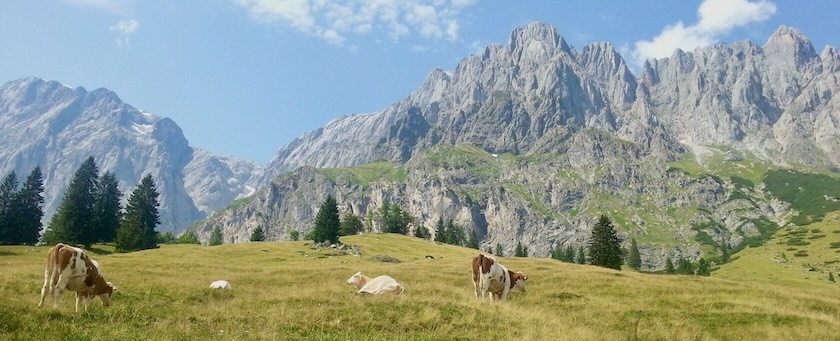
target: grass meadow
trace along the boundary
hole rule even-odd
[[[65,292],[60,307],[37,308],[47,247],[0,246],[0,340],[168,340],[201,339],[228,340],[624,340],[840,340],[840,286],[790,275],[789,281],[737,278],[656,275],[563,263],[555,260],[536,258],[499,258],[510,269],[523,271],[529,276],[527,293],[515,293],[507,303],[478,302],[474,297],[469,265],[477,250],[435,243],[401,235],[369,234],[342,238],[344,243],[360,245],[362,256],[332,255],[333,249],[313,250],[303,242],[275,242],[232,244],[218,246],[164,245],[159,249],[125,254],[111,254],[105,245],[93,249],[93,256],[102,265],[106,278],[120,288],[107,310],[97,300],[86,314],[73,312],[73,296]],[[372,276],[389,273],[407,288],[402,296],[374,297],[357,296],[345,282],[356,270]],[[233,290],[209,290],[210,281],[221,279],[230,280]],[[379,255],[397,258],[401,263],[383,263],[372,257]],[[748,260],[747,256],[731,264]],[[718,271],[728,275],[726,267]]]

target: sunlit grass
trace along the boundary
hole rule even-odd
[[[312,250],[302,242],[251,243],[211,247],[191,245],[164,245],[160,249],[126,254],[103,254],[95,257],[103,266],[107,278],[120,288],[110,309],[95,305],[88,314],[73,312],[72,295],[66,294],[60,307],[36,309],[41,284],[46,247],[0,247],[0,334],[5,339],[180,339],[461,340],[727,340],[736,339],[787,340],[826,340],[835,338],[840,326],[840,298],[837,287],[824,282],[801,287],[743,278],[732,279],[654,275],[562,263],[551,259],[505,258],[500,260],[511,269],[524,271],[529,277],[529,292],[515,294],[505,305],[475,301],[468,262],[478,251],[395,235],[371,234],[341,238],[346,243],[360,245],[362,256],[326,256],[336,250]],[[371,275],[390,274],[406,287],[404,295],[393,297],[358,297],[344,281],[359,269]],[[209,290],[209,282],[224,278],[234,285],[231,291]],[[371,258],[379,254],[398,258],[401,263],[384,263]]]

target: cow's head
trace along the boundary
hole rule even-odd
[[[106,284],[103,289],[96,291],[98,292],[98,296],[102,302],[104,307],[110,306],[111,302],[111,298],[116,291],[117,291],[117,287],[110,282],[106,282]]]
[[[523,292],[527,291],[526,286],[526,280],[529,278],[520,271],[518,271],[511,274],[512,289],[517,290],[517,289],[523,291]]]
[[[349,278],[346,282],[347,284],[355,287],[359,289],[365,285],[367,281],[366,280],[365,275],[360,271],[359,271]]]

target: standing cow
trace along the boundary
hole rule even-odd
[[[481,254],[472,259],[472,271],[475,294],[476,298],[484,299],[488,294],[491,301],[500,300],[505,302],[511,290],[517,290],[526,291],[526,283],[527,277],[521,272],[514,272],[509,270],[495,260],[495,258]]]
[[[75,309],[78,313],[80,300],[84,300],[84,308],[87,312],[89,301],[95,297],[99,297],[105,307],[110,306],[112,294],[117,290],[112,283],[105,281],[98,263],[89,257],[82,249],[59,243],[49,250],[44,275],[44,282],[38,307],[42,307],[47,293],[53,293],[54,307],[58,306],[61,295],[64,290],[76,292],[76,302]]]

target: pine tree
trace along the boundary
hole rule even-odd
[[[158,209],[159,205],[158,199],[159,195],[154,182],[150,174],[145,176],[131,194],[129,198],[125,213],[120,223],[117,233],[116,244],[116,248],[118,252],[126,252],[147,249],[157,248],[157,233],[155,229],[160,222],[160,218]]]
[[[583,246],[579,246],[575,258],[575,262],[578,264],[586,264],[586,259],[585,252]]]
[[[522,247],[521,242],[517,241],[516,248],[515,246],[514,256],[517,257],[525,257],[525,255]]]
[[[504,255],[504,251],[501,245],[497,243],[495,249],[494,255],[496,256],[503,257]]]
[[[46,244],[53,244],[60,242],[71,244],[81,244],[88,249],[92,243],[96,241],[96,232],[93,223],[94,212],[95,192],[99,176],[97,167],[94,159],[91,155],[79,168],[74,175],[69,186],[65,192],[64,197],[57,211],[51,219],[45,238]]]
[[[333,244],[339,243],[338,233],[340,228],[340,222],[338,212],[337,201],[329,194],[321,206],[315,220],[315,225],[312,231],[312,240],[317,243],[327,242]]]
[[[567,245],[567,246],[564,250],[562,259],[561,260],[568,263],[575,263],[575,249],[571,246],[573,245]]]
[[[675,273],[675,269],[672,261],[670,257],[667,257],[666,259],[665,272],[667,274],[673,274]]]
[[[362,231],[363,227],[363,224],[360,218],[356,215],[352,213],[347,213],[343,218],[340,223],[339,236],[344,236],[355,235]]]
[[[699,276],[710,276],[710,265],[708,261],[707,261],[703,258],[702,258],[698,261],[696,274]]]
[[[689,275],[693,275],[694,273],[694,268],[692,263],[688,259],[681,257],[680,257],[677,262],[677,266],[676,273],[680,274]]]
[[[96,241],[101,242],[111,242],[115,240],[117,231],[119,227],[123,212],[121,203],[122,193],[118,187],[118,183],[114,174],[107,171],[100,176],[95,193],[94,212],[94,226],[97,232]]]
[[[432,236],[431,235],[428,229],[425,225],[420,225],[415,229],[414,234],[415,237],[423,239],[428,239]]]
[[[447,221],[445,230],[444,241],[442,242],[454,245],[464,245],[466,241],[464,229],[461,225],[457,224],[451,219]]]
[[[591,241],[589,247],[589,262],[594,265],[620,270],[623,262],[622,258],[623,256],[621,249],[619,240],[615,229],[611,221],[607,216],[602,214],[599,219],[598,223],[593,227]]]
[[[523,257],[529,257],[529,251],[527,246],[523,246]]]
[[[627,259],[627,265],[636,270],[639,270],[641,267],[641,259],[638,247],[635,239],[631,239],[631,243]]]
[[[0,244],[16,244],[17,235],[16,230],[18,217],[17,207],[15,198],[18,190],[18,182],[15,171],[11,171],[4,179],[0,187]]]
[[[209,239],[208,243],[210,246],[214,246],[223,244],[224,235],[222,229],[218,226],[213,229],[213,230]]]
[[[448,233],[444,224],[443,218],[441,216],[437,222],[435,229],[435,234],[434,241],[444,243],[448,242],[447,241],[447,237]]]
[[[385,205],[380,211],[382,218],[383,228],[384,232],[390,233],[407,234],[408,232],[408,227],[413,221],[413,219],[408,212],[403,211],[401,207],[396,203],[390,204],[386,201]]]
[[[43,180],[43,176],[39,167],[35,167],[30,173],[22,187],[15,197],[15,204],[17,219],[16,239],[15,242],[19,244],[28,244],[33,245],[38,242],[40,231],[42,227],[41,220],[44,214],[43,209],[44,199],[43,195],[44,189]]]
[[[262,226],[257,226],[252,232],[250,239],[251,242],[257,242],[264,241],[265,239],[265,234],[263,229]]]

